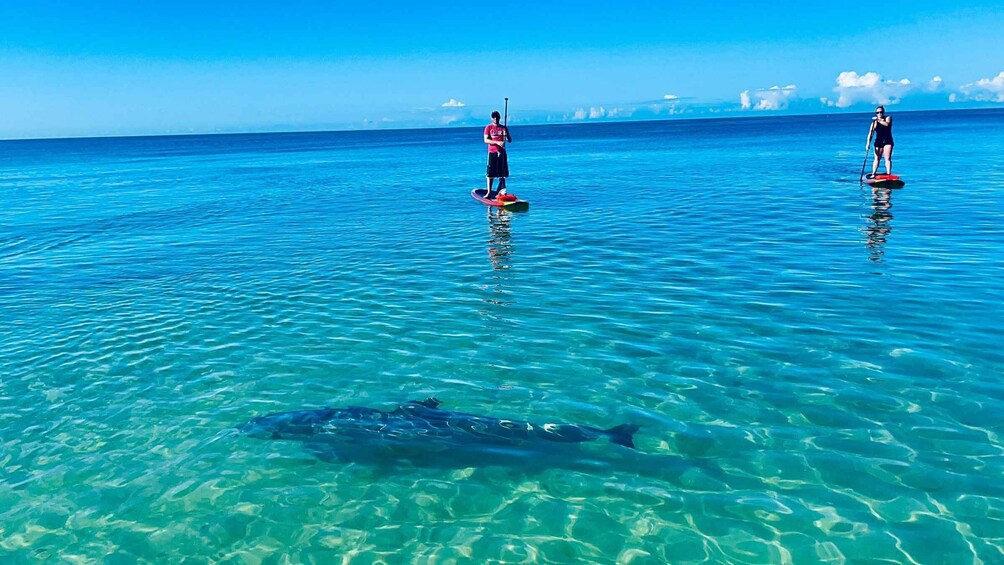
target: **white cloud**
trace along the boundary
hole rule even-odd
[[[604,107],[600,106],[601,107],[591,107],[587,110],[583,108],[580,108],[575,111],[572,117],[573,120],[600,119],[606,117],[613,117],[622,111],[615,109],[608,112]]]
[[[615,107],[617,108],[612,108],[607,111],[606,117],[611,119],[616,118],[623,119],[632,117],[635,111],[635,108],[629,107]]]
[[[670,101],[677,100],[680,98],[676,95],[672,94],[667,94],[663,96],[664,100]]]
[[[782,87],[776,85],[766,89],[758,89],[751,94],[751,90],[746,90],[740,93],[740,105],[743,110],[780,110],[788,107],[789,101],[796,97],[796,93],[797,87],[793,84]]]
[[[936,92],[941,90],[943,86],[943,79],[939,76],[935,76],[928,82],[926,86],[926,90],[930,92]]]
[[[832,107],[845,108],[858,103],[879,104],[897,104],[902,97],[915,88],[909,79],[893,80],[883,80],[881,75],[872,71],[859,76],[855,71],[840,72],[836,80],[837,86],[832,90],[839,95],[836,101],[822,99],[825,104]],[[938,83],[940,84],[940,77],[935,77]]]
[[[1004,103],[1004,70],[992,78],[983,78],[975,82],[965,84],[960,87],[961,96],[950,95],[950,102],[954,102],[962,100],[968,100],[986,102],[997,102]]]
[[[763,110],[776,110],[786,108],[789,100],[795,96],[797,88],[793,83],[784,87],[774,86],[765,91],[759,91],[760,100],[754,109]]]
[[[452,98],[441,105],[441,107],[448,108],[458,108],[466,106],[464,103],[457,100]]]

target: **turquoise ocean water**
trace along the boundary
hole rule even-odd
[[[469,197],[484,181],[480,129],[19,141],[0,142],[0,561],[426,563],[480,562],[763,563],[993,563],[1004,559],[1004,111],[895,113],[896,169],[908,181],[904,189],[874,192],[858,183],[869,117],[849,115],[550,126],[513,128],[510,189],[533,203],[526,214],[493,213]],[[592,465],[461,467],[390,466],[321,460],[299,443],[243,437],[233,428],[255,416],[289,410],[352,405],[384,408],[432,395],[454,411],[605,427],[638,423],[637,452],[600,442],[582,446]]]

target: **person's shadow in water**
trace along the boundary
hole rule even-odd
[[[873,262],[879,263],[883,262],[885,252],[884,247],[892,228],[891,223],[893,216],[890,212],[892,205],[891,200],[892,190],[888,188],[872,188],[872,213],[867,216],[868,223],[863,230],[866,237],[865,244],[869,250],[869,259]]]

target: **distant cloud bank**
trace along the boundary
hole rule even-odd
[[[871,104],[897,104],[903,96],[916,87],[909,79],[905,78],[898,80],[885,80],[878,73],[870,72],[860,75],[854,71],[840,72],[836,80],[837,86],[832,90],[839,95],[836,101],[824,97],[819,100],[826,106],[841,108],[847,108],[858,103]]]
[[[740,106],[742,110],[778,110],[787,108],[790,100],[796,98],[796,92],[797,88],[793,83],[784,87],[781,87],[776,85],[766,89],[761,89],[754,91],[746,90],[740,93]]]
[[[508,119],[510,124],[523,124],[634,120],[657,120],[680,117],[722,116],[777,112],[795,114],[811,114],[830,111],[862,111],[877,104],[888,105],[911,110],[956,107],[977,107],[1004,103],[1004,71],[990,77],[982,78],[953,87],[948,86],[940,75],[927,80],[915,81],[908,78],[886,78],[874,71],[859,73],[854,70],[839,72],[835,78],[831,96],[806,95],[794,84],[747,88],[738,93],[738,100],[702,100],[673,93],[665,93],[646,101],[599,104],[568,109],[537,109],[521,108],[518,113],[510,112]],[[365,120],[354,125],[365,129],[395,127],[449,127],[482,125],[487,122],[491,107],[486,105],[467,106],[464,102],[452,97],[439,105],[398,112],[389,117]]]
[[[583,108],[578,108],[573,114],[571,119],[577,121],[588,120],[586,119],[592,120],[617,117],[618,114],[623,115],[624,111],[621,109],[615,108],[608,110],[602,106],[598,107],[591,107],[587,110]]]
[[[819,97],[821,108],[834,108],[847,109],[863,105],[896,105],[907,99],[913,101],[912,106],[935,107],[944,106],[945,102],[951,103],[966,102],[985,102],[1004,103],[1004,71],[992,78],[983,78],[971,83],[964,84],[953,91],[947,87],[941,76],[936,76],[925,82],[914,82],[908,78],[894,79],[886,79],[878,73],[870,71],[860,75],[854,70],[839,73],[835,81],[836,85],[833,90],[837,98]],[[748,110],[749,103],[748,99],[741,101],[741,106]],[[755,106],[751,109],[763,109]]]
[[[925,81],[915,81],[908,78],[886,78],[873,70],[859,74],[855,69],[838,73],[835,79],[834,96],[802,97],[799,88],[794,84],[745,89],[738,94],[738,103],[723,101],[701,101],[672,94],[665,94],[653,101],[628,104],[581,107],[562,116],[548,115],[545,121],[579,121],[629,119],[661,119],[684,115],[694,116],[765,112],[814,113],[837,110],[856,110],[875,105],[896,105],[908,100],[909,104],[900,107],[908,109],[926,109],[945,108],[948,104],[965,103],[970,107],[977,103],[1004,103],[1004,71],[991,78],[983,78],[951,89],[940,75]]]
[[[974,101],[1004,103],[1004,70],[992,78],[983,78],[971,83],[964,84],[960,88],[960,93],[952,93],[950,96],[950,101],[955,102],[963,100],[970,100]]]

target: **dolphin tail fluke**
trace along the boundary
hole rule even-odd
[[[633,440],[633,436],[640,428],[640,426],[632,424],[623,424],[603,431],[609,438],[611,442],[620,445],[631,448],[635,448]]]

